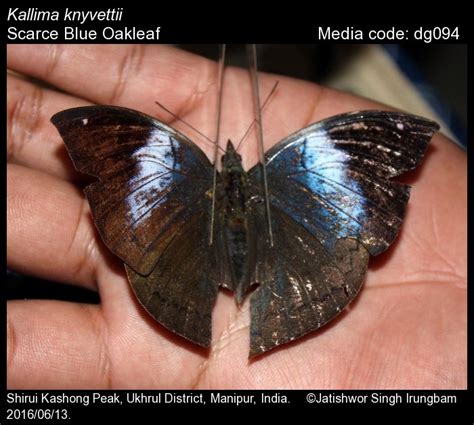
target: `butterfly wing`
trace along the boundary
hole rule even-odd
[[[195,215],[176,232],[172,240],[162,242],[165,246],[155,267],[149,275],[143,276],[126,266],[128,278],[139,300],[145,308],[155,319],[169,330],[203,347],[208,347],[211,341],[212,317],[212,312],[219,285],[225,278],[218,273],[223,269],[218,266],[219,259],[216,250],[208,246],[209,228],[208,214],[204,210]]]
[[[52,116],[52,122],[58,129],[77,170],[99,179],[86,187],[85,191],[97,229],[108,248],[125,262],[129,280],[139,300],[148,312],[165,327],[202,346],[208,346],[211,338],[211,314],[219,284],[229,282],[228,268],[217,257],[217,249],[208,246],[208,228],[210,220],[210,198],[206,193],[212,186],[212,166],[202,151],[182,134],[151,117],[130,109],[108,106],[94,106],[71,109]],[[219,221],[215,232],[220,232]]]
[[[335,116],[312,125],[291,135],[268,151],[266,155],[266,165],[271,204],[283,211],[303,226],[330,251],[339,238],[351,237],[360,241],[373,256],[381,253],[394,241],[403,220],[410,191],[410,187],[390,179],[416,167],[422,159],[430,139],[439,126],[430,120],[402,113],[379,111],[362,111]],[[249,172],[255,184],[260,184],[260,167],[256,167]]]
[[[337,241],[332,252],[327,251],[321,243],[302,226],[278,208],[272,208],[271,212],[274,238],[273,248],[260,246],[258,264],[254,281],[261,283],[251,296],[250,307],[251,312],[250,357],[258,355],[277,346],[291,341],[319,328],[334,318],[355,298],[363,283],[367,267],[369,255],[366,249],[354,239],[342,238]],[[265,217],[262,210],[259,219],[261,229],[265,227]]]
[[[61,135],[77,170],[99,179],[87,187],[85,192],[90,205],[96,226],[107,247],[136,272],[146,276],[152,271],[167,242],[171,240],[178,229],[197,213],[207,208],[209,199],[204,193],[212,186],[212,166],[202,151],[182,134],[149,116],[130,109],[108,106],[93,106],[70,109],[54,115],[51,120]]]
[[[410,187],[390,179],[418,166],[433,134],[439,128],[437,124],[426,119],[400,113],[377,111],[363,111],[335,116],[310,126],[288,137],[266,153],[266,167],[275,247],[260,246],[257,272],[255,279],[260,285],[251,297],[251,355],[255,355],[296,338],[323,325],[337,315],[356,295],[364,279],[369,253],[374,256],[384,251],[395,239],[404,217]],[[261,168],[258,164],[249,173],[254,193],[261,194]],[[266,222],[259,213],[260,228],[266,228]]]

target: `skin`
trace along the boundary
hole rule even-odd
[[[62,109],[95,103],[125,106],[143,111],[185,132],[212,157],[212,147],[153,103],[157,100],[212,138],[215,131],[216,66],[213,62],[167,46],[57,45],[13,45],[8,48],[8,68],[30,78],[24,79],[15,73],[8,76],[8,123],[7,266],[22,273],[89,288],[100,293],[101,304],[95,306],[49,300],[8,301],[8,388],[431,388],[466,388],[467,190],[466,154],[440,133],[434,137],[422,166],[402,179],[413,186],[405,222],[395,243],[388,251],[371,261],[364,289],[350,308],[322,329],[249,362],[248,357],[249,344],[249,298],[239,310],[230,291],[220,291],[213,315],[213,342],[209,353],[173,335],[151,319],[132,294],[121,262],[106,249],[96,232],[83,194],[84,178],[75,171],[57,131],[49,121],[51,116]],[[295,130],[336,113],[382,107],[368,100],[301,81],[279,76],[279,87],[264,112],[265,149]],[[228,69],[225,75],[221,138],[238,141],[253,118],[250,79],[244,70]],[[258,160],[254,132],[240,149],[246,169]],[[261,75],[262,99],[268,94],[278,77]]]

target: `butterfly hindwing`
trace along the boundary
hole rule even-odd
[[[149,116],[133,110],[110,106],[92,106],[69,109],[52,116],[52,122],[58,129],[77,170],[99,178],[85,189],[95,223],[107,247],[138,273],[146,275],[152,271],[161,253],[160,248],[173,238],[176,230],[202,209],[209,210],[209,198],[204,193],[212,186],[212,166],[202,151],[182,134]]]
[[[250,356],[258,355],[275,347],[293,340],[319,328],[334,318],[355,298],[363,283],[367,267],[369,255],[366,249],[356,240],[347,238],[337,240],[333,252],[328,252],[319,241],[302,226],[278,208],[273,207],[271,211],[274,240],[274,247],[259,251],[259,264],[255,278],[261,284],[252,294],[250,304],[251,315]],[[265,225],[264,214],[260,213],[261,227]]]
[[[138,298],[147,311],[160,323],[173,332],[201,346],[206,347],[210,345],[212,333],[212,311],[221,278],[214,248],[208,245],[208,232],[209,224],[207,211],[203,210],[189,219],[175,234],[171,241],[161,241],[165,245],[160,249],[162,253],[155,267],[149,275],[143,276],[126,267],[128,278]]]

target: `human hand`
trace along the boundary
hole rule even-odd
[[[365,286],[349,309],[324,328],[249,362],[249,299],[239,311],[231,293],[220,291],[213,313],[213,341],[209,354],[171,333],[148,316],[134,296],[127,281],[122,263],[107,250],[96,232],[83,193],[84,180],[73,167],[58,133],[49,120],[59,110],[93,103],[118,105],[136,109],[169,123],[172,118],[154,104],[156,99],[207,135],[215,134],[216,65],[208,60],[167,46],[77,45],[13,45],[8,47],[8,67],[63,91],[8,75],[8,154],[7,241],[8,267],[24,273],[98,290],[102,304],[88,305],[59,301],[35,300],[9,301],[8,306],[8,388],[466,388],[466,268],[467,242],[466,155],[442,135],[435,134],[422,165],[403,180],[413,185],[405,221],[394,245],[386,252],[371,260]],[[371,101],[285,77],[278,77],[279,87],[265,110],[263,121],[267,148],[292,132],[331,115],[357,110],[381,108]],[[253,117],[250,81],[247,71],[228,68],[225,77],[221,135],[237,143]],[[241,150],[247,168],[257,161],[257,146],[252,140],[245,141]],[[212,148],[180,123],[171,121],[172,126],[188,135],[210,156]],[[260,75],[262,98],[269,92],[276,79],[269,75]]]

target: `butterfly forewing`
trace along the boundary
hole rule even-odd
[[[362,242],[373,256],[385,250],[395,239],[403,219],[409,195],[409,187],[390,179],[416,167],[421,160],[431,137],[438,128],[437,124],[429,120],[407,114],[379,111],[364,111],[336,116],[312,125],[288,137],[267,152],[266,157],[270,202],[303,226],[331,251],[339,238],[352,237]],[[255,182],[260,180],[260,168],[256,167],[249,172]]]
[[[141,275],[147,275],[152,271],[160,255],[164,240],[170,240],[178,229],[199,211],[208,207],[205,203],[210,199],[204,195],[212,183],[212,167],[203,152],[183,135],[149,116],[129,109],[109,106],[92,106],[70,109],[56,114],[52,119],[63,139],[76,168],[80,171],[95,176],[98,180],[87,187],[85,191],[91,208],[95,223],[106,245],[129,266]]]

